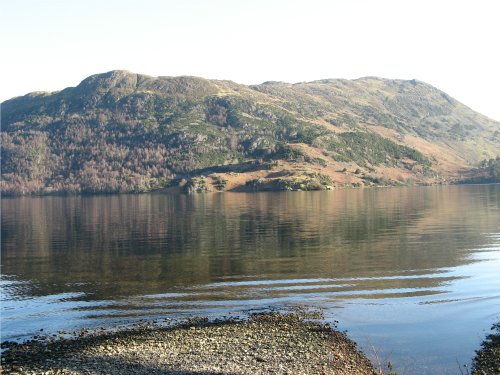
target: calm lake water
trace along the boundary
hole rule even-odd
[[[217,316],[243,313],[249,309],[278,308],[302,305],[323,309],[328,321],[340,320],[339,329],[346,329],[368,355],[373,355],[373,347],[381,360],[391,359],[400,374],[460,374],[459,364],[468,364],[493,323],[500,318],[500,185],[484,185],[280,193],[181,195],[148,194],[83,197],[6,198],[1,201],[2,340],[23,339],[36,334],[43,328],[45,333],[88,327],[125,324],[142,319],[150,320],[197,315]]]

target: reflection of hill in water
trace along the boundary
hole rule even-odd
[[[119,296],[155,294],[223,281],[266,280],[262,285],[230,284],[236,298],[253,288],[259,288],[272,296],[290,292],[347,291],[391,290],[410,287],[415,293],[422,289],[436,288],[449,279],[442,271],[471,261],[471,251],[487,244],[483,234],[498,231],[498,207],[500,200],[500,187],[490,186],[445,187],[299,193],[219,194],[189,196],[165,195],[133,195],[86,197],[55,197],[10,199],[2,201],[2,271],[4,275],[15,275],[15,279],[34,282],[23,293],[30,295],[42,295],[75,291],[74,283],[81,283],[77,291],[93,292],[96,299],[108,299]],[[307,281],[287,284],[286,280],[311,278],[329,279],[312,283]],[[228,290],[228,284],[216,284],[211,290],[214,294]],[[279,287],[271,288],[271,280],[282,280]]]

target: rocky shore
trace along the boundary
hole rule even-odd
[[[192,320],[172,326],[149,326],[113,332],[93,333],[72,338],[60,338],[53,340],[32,340],[22,344],[7,343],[1,359],[2,373],[9,374],[196,374],[370,374],[375,372],[370,362],[344,334],[323,323],[308,320],[299,314],[254,314],[247,319],[234,319],[210,322],[205,319]]]
[[[473,363],[472,372],[475,375],[500,375],[500,322],[495,324],[492,328],[493,333],[488,335],[482,344],[482,348],[478,351]]]

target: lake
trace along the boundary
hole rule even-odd
[[[220,193],[193,195],[171,195],[165,194],[16,198],[1,200],[2,340],[21,340],[43,332],[47,334],[87,327],[128,324],[145,319],[149,321],[198,315],[213,317],[301,305],[322,310],[328,322],[339,321],[338,327],[354,339],[369,356],[392,361],[399,374],[458,374],[460,365],[468,364],[493,323],[500,319],[500,185],[469,185],[280,193]]]

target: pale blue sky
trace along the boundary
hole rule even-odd
[[[500,121],[500,54],[498,45],[500,38],[500,0],[308,0],[304,1],[266,0],[239,1],[235,0],[140,0],[0,0],[1,69],[0,101],[33,91],[52,91],[76,85],[87,76],[115,69],[123,69],[156,76],[192,75],[233,81],[248,84],[272,80],[295,82],[327,78],[355,78],[370,76],[423,80],[443,90],[470,107]]]

